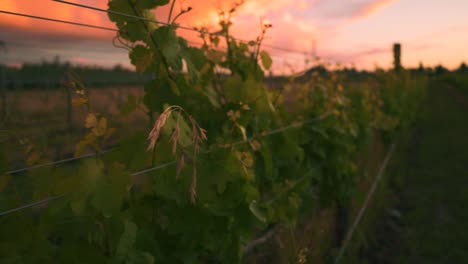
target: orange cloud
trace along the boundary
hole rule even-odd
[[[112,23],[108,20],[106,14],[94,12],[50,1],[41,1],[33,4],[29,1],[7,0],[2,0],[1,9],[7,11],[27,14],[37,16],[47,17],[56,19],[97,25],[107,27],[113,27]],[[27,35],[29,31],[38,34],[42,34],[56,36],[73,36],[87,38],[107,38],[114,33],[95,29],[86,28],[53,22],[37,20],[37,19],[21,17],[4,14],[0,14],[0,26],[9,29],[15,29],[15,31],[22,31]],[[93,1],[95,2],[108,2],[105,0]]]
[[[348,22],[354,19],[369,16],[398,0],[360,0],[352,3],[341,0],[246,0],[234,17],[233,35],[241,39],[255,39],[260,30],[259,17],[264,17],[273,24],[273,28],[268,31],[265,43],[297,51],[311,52],[313,43],[317,39],[322,47],[327,46],[331,32],[335,32],[339,26],[333,23],[328,27],[320,27],[319,23],[327,18],[327,11],[331,11],[331,16],[335,15],[344,19]],[[73,42],[77,40],[96,40],[110,45],[111,40],[115,33],[111,32],[38,20],[29,18],[22,18],[0,13],[0,39],[16,36],[28,41],[32,40],[45,42],[51,39],[55,42]],[[47,0],[36,0],[34,4],[27,0],[1,0],[0,9],[9,11],[53,18],[114,28],[113,24],[104,13],[63,4]],[[182,17],[178,22],[183,25],[190,26],[207,26],[212,30],[218,30],[218,14],[220,9],[229,10],[236,0],[210,0],[206,1],[194,0],[181,1],[185,7],[192,6],[192,11]],[[106,9],[108,0],[68,0],[78,3]],[[303,54],[291,54],[265,47],[276,57],[288,57],[303,61]],[[155,11],[156,15],[161,21],[166,21],[169,7],[165,6]],[[191,41],[198,41],[197,33],[179,30],[179,34]],[[89,45],[81,48],[95,48],[95,46]],[[325,5],[325,10],[320,9],[320,5]],[[177,10],[181,4],[176,4]],[[310,13],[316,9],[316,13]],[[74,47],[70,47],[71,53]],[[102,53],[101,57],[107,56]]]

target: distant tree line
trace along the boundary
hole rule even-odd
[[[107,68],[96,66],[85,66],[73,65],[69,62],[62,62],[58,56],[53,61],[44,61],[35,64],[25,63],[20,67],[10,67],[0,64],[0,85],[9,89],[21,88],[25,89],[44,88],[56,88],[63,87],[71,74],[79,79],[86,85],[94,87],[114,85],[140,85],[152,77],[149,75],[142,75],[136,72],[117,65],[112,68]],[[353,67],[346,67],[332,71],[321,65],[310,68],[303,74],[304,79],[313,74],[325,77],[329,76],[332,72],[340,74],[348,79],[357,80],[369,77],[375,71],[359,70]],[[405,69],[415,74],[440,75],[451,71],[446,68],[442,65],[438,65],[434,67],[424,67],[421,62],[418,68]],[[286,80],[287,76],[271,76],[266,79],[267,83],[271,82],[273,84],[281,80]],[[451,72],[468,73],[468,67],[464,61],[459,67]]]
[[[62,62],[58,56],[53,60],[34,64],[26,63],[19,67],[11,67],[0,64],[0,84],[10,89],[21,88],[29,89],[40,88],[58,88],[64,86],[70,75],[76,76],[82,82],[86,85],[92,86],[123,85],[137,85],[142,84],[152,76],[142,75],[118,65],[112,68],[107,68],[96,66],[83,66],[73,65],[69,62]]]

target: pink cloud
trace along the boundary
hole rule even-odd
[[[234,19],[233,35],[241,39],[254,39],[260,31],[259,18],[263,17],[273,24],[273,28],[268,32],[265,42],[271,45],[299,51],[311,52],[314,40],[319,40],[320,47],[324,47],[323,53],[333,55],[333,51],[327,51],[326,47],[331,35],[340,33],[342,22],[334,23],[324,26],[319,24],[330,14],[341,17],[347,22],[374,14],[398,0],[361,0],[351,2],[340,0],[246,0],[245,4],[239,8]],[[53,42],[67,42],[79,40],[94,40],[109,44],[115,33],[43,21],[0,14],[0,28],[8,29],[12,36],[28,38],[34,41]],[[1,9],[11,11],[109,27],[115,27],[108,19],[106,14],[50,1],[41,1],[41,4],[33,5],[27,0],[3,0]],[[179,20],[180,24],[190,26],[208,26],[213,30],[218,29],[218,14],[220,9],[229,9],[236,0],[223,1],[219,0],[200,1],[196,0],[184,0],[182,6],[190,6],[194,9]],[[86,4],[102,8],[107,8],[108,0],[70,0],[77,3]],[[299,60],[303,59],[303,54],[291,54],[265,47],[275,56],[293,57]],[[192,41],[198,41],[197,33],[179,30],[180,34]],[[156,10],[156,14],[159,19],[166,21],[168,6]],[[8,33],[4,36],[0,33],[0,38],[8,37]],[[317,17],[312,11],[318,12]]]
[[[387,7],[393,4],[399,0],[377,0],[369,3],[365,5],[363,5],[361,9],[357,10],[353,17],[356,18],[365,18],[377,13]]]

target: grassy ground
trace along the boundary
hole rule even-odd
[[[365,255],[367,259],[360,263],[468,263],[468,115],[468,101],[463,91],[468,87],[453,87],[449,83],[441,81],[433,81],[430,87],[427,100],[410,138],[407,150],[401,158],[401,162],[399,170],[404,178],[403,183],[399,185],[397,201],[393,210],[394,214],[381,220],[377,235],[377,239]]]
[[[67,89],[49,89],[51,90],[42,89],[9,91],[7,98],[7,118],[0,121],[0,148],[9,150],[9,159],[14,168],[24,166],[23,162],[24,154],[16,138],[27,138],[50,159],[56,160],[68,157],[73,153],[75,145],[85,134],[84,121],[87,111],[83,108],[73,108],[71,114],[71,120],[68,120],[67,112],[70,103],[67,97]],[[128,95],[143,96],[143,87],[100,87],[86,89],[89,94],[92,111],[106,115],[117,116],[120,107],[127,99]],[[120,129],[127,126],[138,128],[147,127],[147,117],[141,112],[135,112],[130,116],[129,123],[122,119],[116,118],[111,119],[109,125]],[[4,130],[10,132],[5,134]]]

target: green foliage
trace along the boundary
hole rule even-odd
[[[260,54],[261,60],[263,65],[266,70],[269,70],[271,67],[273,62],[270,56],[266,51],[262,51]]]
[[[25,244],[38,251],[35,261],[73,263],[240,263],[245,245],[269,225],[284,223],[294,226],[305,206],[321,202],[325,205],[347,203],[353,196],[357,178],[357,157],[372,129],[384,131],[393,137],[402,124],[410,120],[406,117],[415,111],[417,93],[408,89],[415,84],[410,76],[382,76],[383,81],[372,86],[343,87],[338,77],[322,78],[311,75],[308,81],[291,81],[286,87],[295,86],[294,93],[288,96],[296,100],[294,104],[285,103],[282,95],[265,87],[263,70],[270,70],[273,61],[266,51],[260,51],[261,42],[268,26],[264,27],[260,37],[249,43],[238,42],[229,35],[231,20],[221,21],[221,34],[215,37],[200,35],[206,44],[200,48],[189,47],[186,40],[178,36],[174,28],[110,13],[109,17],[121,31],[118,36],[129,43],[129,57],[138,72],[151,74],[155,77],[144,86],[144,98],[129,97],[120,110],[123,117],[140,108],[148,114],[151,133],[136,132],[120,138],[118,148],[110,153],[66,167],[37,170],[31,176],[34,187],[26,197],[2,196],[2,205],[17,206],[29,198],[34,200],[70,192],[69,198],[49,203],[45,208],[28,210],[2,219],[1,237],[13,237],[9,232],[27,226],[34,237],[17,243],[10,239],[0,241],[0,262],[32,262]],[[89,110],[84,123],[88,134],[75,146],[77,155],[90,148],[100,154],[103,145],[113,133],[112,120]],[[163,0],[110,0],[109,10],[156,19],[150,9],[169,3]],[[9,176],[0,176],[0,189],[8,188]],[[226,41],[228,49],[220,52],[217,48],[219,41]],[[145,173],[131,174],[155,166],[154,170]],[[311,193],[320,198],[311,201]],[[218,70],[229,74],[220,76]],[[151,145],[146,152],[148,138]],[[37,215],[33,223],[29,217]]]

